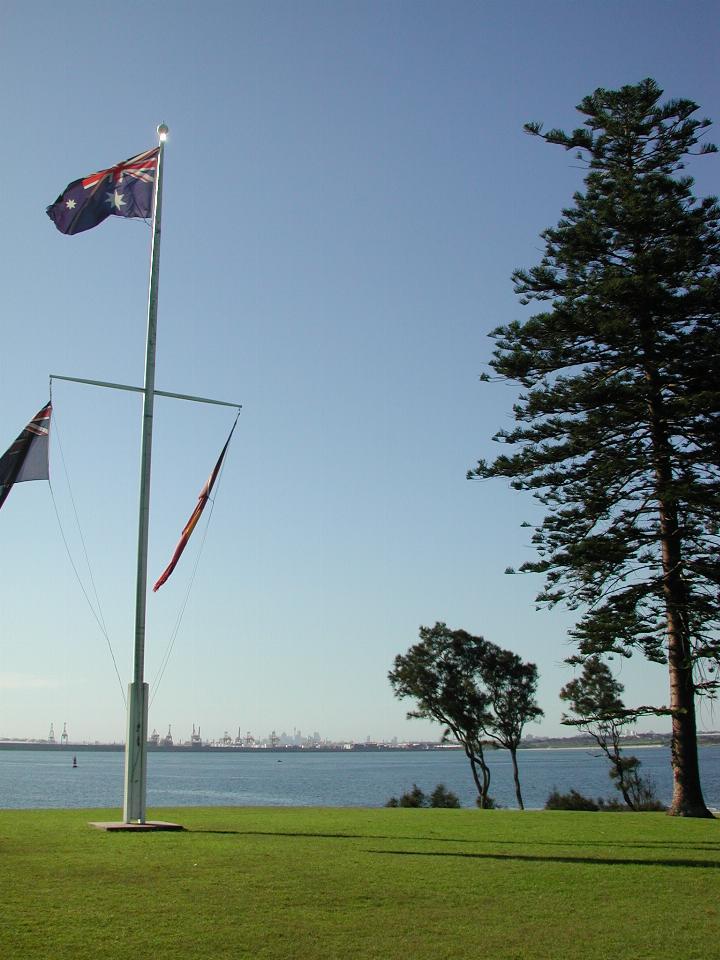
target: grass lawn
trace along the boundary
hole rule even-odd
[[[152,810],[149,817],[179,821],[187,828],[183,833],[112,834],[91,830],[87,821],[118,818],[114,811],[0,811],[0,956],[5,960],[166,960],[206,958],[320,960],[541,960],[712,960],[720,957],[720,821],[670,819],[662,814],[376,809],[185,808]]]

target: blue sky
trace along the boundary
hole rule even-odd
[[[7,0],[0,15],[0,59],[4,228],[0,236],[3,342],[0,360],[0,447],[4,448],[47,399],[49,373],[135,384],[142,383],[150,230],[143,222],[112,219],[76,238],[59,235],[43,211],[70,181],[154,146],[157,123],[168,122],[159,313],[157,387],[243,403],[188,605],[163,679],[153,694],[149,726],[185,739],[196,722],[205,736],[300,729],[339,739],[434,737],[438,728],[404,718],[409,705],[394,701],[385,677],[394,657],[415,642],[419,625],[440,621],[478,633],[539,663],[546,720],[530,732],[559,732],[558,690],[569,677],[568,612],[534,610],[538,582],[502,573],[532,555],[522,521],[540,517],[534,503],[501,483],[468,483],[464,473],[480,456],[493,456],[492,433],[511,422],[512,387],[478,383],[491,353],[490,329],[525,314],[513,295],[510,272],[540,259],[540,231],[555,223],[583,175],[569,155],[522,134],[527,119],[567,128],[576,124],[575,104],[590,91],[654,77],[671,97],[691,97],[709,117],[719,117],[717,7],[710,2],[287,2],[23,3]],[[125,708],[110,656],[68,562],[47,484],[35,482],[14,489],[0,516],[0,737],[45,736],[52,722],[78,739],[123,739]],[[52,489],[75,562],[84,564],[73,515],[74,500],[123,685],[131,675],[140,403],[135,395],[58,382],[53,389]],[[232,411],[162,399],[156,403],[149,566],[151,581],[162,571],[232,424]],[[201,526],[172,578],[149,602],[146,677],[154,679],[180,612],[203,538]],[[665,670],[639,660],[619,665],[628,703],[667,702]],[[691,166],[699,195],[717,191],[718,159],[707,156]],[[717,718],[705,712],[703,726],[718,727]]]

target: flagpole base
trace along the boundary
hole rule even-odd
[[[148,684],[133,682],[128,687],[128,715],[125,757],[125,781],[123,818],[124,824],[145,824],[146,820],[147,733],[148,705]]]
[[[146,821],[142,823],[112,822],[90,822],[88,826],[108,832],[127,832],[180,831],[186,830],[182,825],[173,822],[163,821]]]

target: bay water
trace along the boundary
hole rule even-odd
[[[367,752],[363,751],[282,753],[259,751],[237,753],[151,752],[148,756],[148,807],[207,806],[293,806],[378,807],[416,785],[429,794],[439,782],[458,795],[463,806],[473,806],[476,794],[468,762],[461,750]],[[122,807],[124,753],[86,750],[77,753],[77,768],[72,767],[72,746],[66,750],[0,750],[0,808],[118,808]],[[618,796],[608,776],[608,762],[596,751],[587,748],[519,750],[521,784],[526,808],[542,808],[551,790],[576,790],[590,798]],[[632,752],[642,760],[641,772],[654,781],[658,798],[669,803],[673,787],[668,747],[633,747]],[[488,758],[492,774],[490,794],[500,806],[515,807],[511,761],[506,751],[489,751]],[[703,747],[699,749],[704,796],[709,807],[720,808],[720,747]]]

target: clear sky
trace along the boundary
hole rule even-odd
[[[136,384],[143,379],[150,230],[144,222],[113,219],[75,238],[60,235],[43,212],[69,182],[154,146],[158,122],[168,123],[156,387],[243,403],[187,607],[162,681],[152,692],[149,727],[187,739],[194,722],[208,738],[250,729],[256,736],[297,728],[337,739],[435,737],[439,728],[404,718],[411,704],[395,701],[385,678],[395,656],[415,642],[419,625],[440,621],[481,634],[539,664],[545,721],[528,732],[560,733],[558,691],[569,678],[568,612],[537,612],[532,601],[541,583],[502,572],[532,555],[523,521],[539,518],[537,506],[502,483],[469,483],[464,475],[480,456],[493,456],[492,433],[509,424],[513,388],[477,382],[490,356],[489,329],[524,315],[513,294],[509,274],[540,259],[542,229],[555,223],[582,178],[573,156],[522,134],[527,119],[567,128],[576,124],[575,103],[592,90],[654,77],[670,97],[691,97],[712,119],[720,117],[717,59],[720,18],[715,2],[462,2],[307,0],[122,3],[5,0],[0,8],[2,162],[0,448],[5,448],[47,399],[49,373]],[[0,737],[45,736],[52,722],[76,739],[123,739],[126,713],[110,653],[71,571],[46,482],[16,486],[0,514]],[[131,678],[141,399],[132,394],[57,382],[50,470],[56,502],[75,562],[88,584],[70,493],[75,504],[123,685]],[[156,403],[149,565],[151,583],[163,569],[233,422],[230,410],[160,399]],[[152,684],[182,608],[203,538],[203,522],[171,580],[149,600],[146,677]],[[667,702],[665,670],[638,660],[618,665],[628,704]],[[716,193],[720,160],[709,156],[692,165],[698,194]],[[704,711],[703,726],[719,727],[718,718]]]

